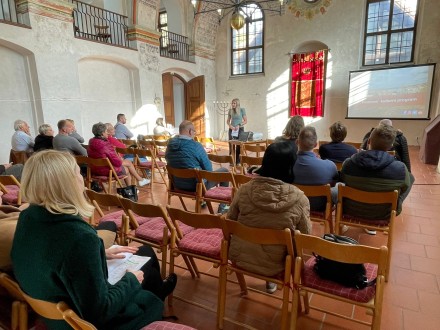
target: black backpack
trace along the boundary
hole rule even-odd
[[[314,271],[323,279],[333,281],[344,286],[358,289],[362,289],[366,287],[374,284],[376,280],[368,281],[366,274],[366,270],[364,264],[351,264],[334,261],[320,256],[313,253],[315,257]],[[349,237],[332,234],[324,234],[323,239],[337,243],[357,245],[360,244],[355,240]]]

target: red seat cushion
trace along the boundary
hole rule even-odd
[[[122,224],[122,215],[126,213],[122,210],[118,210],[120,211],[115,211],[107,214],[99,220],[100,224],[102,222],[111,221],[115,222],[118,228],[121,228]]]
[[[149,218],[141,217],[146,220],[135,230],[135,235],[137,238],[144,239],[150,241],[157,242],[159,245],[162,241],[163,237],[163,228],[167,225],[162,217],[155,217]],[[193,227],[188,226],[180,222],[179,221],[179,226],[184,236],[188,233],[193,230]],[[170,234],[169,230],[168,232],[169,236]]]
[[[14,185],[5,185],[5,187],[8,192],[7,194],[2,195],[2,200],[7,204],[13,204],[13,205],[17,204],[18,200],[18,196],[20,188],[18,186]]]
[[[373,285],[360,290],[354,288],[346,287],[332,281],[321,279],[314,270],[315,258],[313,257],[306,262],[302,279],[305,286],[346,298],[358,302],[368,302],[374,297],[376,290],[376,286]],[[365,264],[367,278],[371,280],[377,277],[377,265],[373,264]]]
[[[232,198],[232,187],[224,187],[218,186],[220,187],[214,187],[206,191],[204,197],[212,199],[216,199],[224,201],[231,202]]]
[[[174,323],[163,321],[156,321],[146,326],[139,330],[195,330],[195,328],[181,324]]]
[[[146,161],[148,162],[142,162],[138,165],[141,167],[147,168],[151,168],[152,166],[152,162],[150,161]],[[166,167],[166,163],[161,161],[156,161],[157,167],[161,168]]]
[[[197,254],[208,257],[218,259],[220,258],[221,244],[223,234],[221,229],[195,229],[186,235],[179,241],[178,246],[180,250]]]

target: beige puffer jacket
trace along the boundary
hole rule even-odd
[[[237,220],[246,226],[262,228],[279,229],[290,228],[292,231],[296,229],[307,234],[311,232],[310,208],[308,199],[303,192],[294,186],[275,179],[264,177],[258,177],[240,187],[236,194],[227,215],[228,219]],[[246,242],[236,237],[232,237],[229,253],[229,259],[235,262],[241,268],[267,276],[272,276],[284,271],[283,261],[286,253],[286,248],[277,245],[263,246]]]

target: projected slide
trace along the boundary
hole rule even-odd
[[[434,65],[416,66],[364,71],[358,71],[350,72],[349,100],[348,107],[347,118],[379,118],[402,119],[425,119],[429,118],[429,110],[434,72]]]

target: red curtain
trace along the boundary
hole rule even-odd
[[[324,83],[325,79],[325,69],[327,50],[321,50],[316,52],[299,54],[293,54],[292,59],[292,76],[291,105],[290,116],[299,115],[309,117],[322,117],[324,114],[324,97],[325,87]]]

